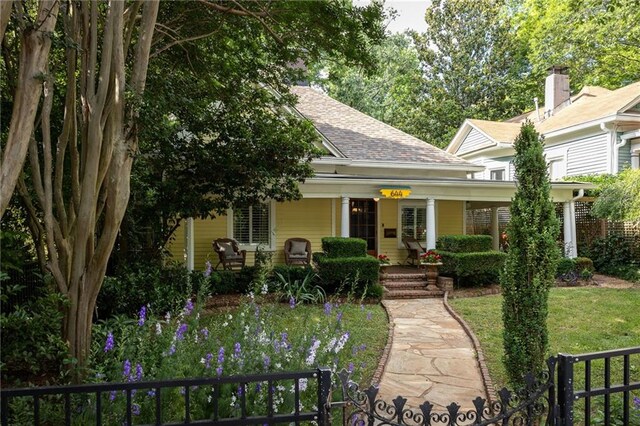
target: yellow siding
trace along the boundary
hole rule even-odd
[[[386,254],[390,259],[392,264],[403,263],[407,255],[405,249],[399,248],[400,240],[400,230],[398,226],[398,200],[392,199],[381,199],[378,203],[378,240],[379,254]],[[384,228],[395,228],[397,233],[397,238],[384,238]]]
[[[436,202],[437,208],[437,223],[436,238],[443,235],[459,235],[464,233],[463,224],[463,205],[464,201],[451,201],[439,200]]]
[[[175,231],[173,240],[170,241],[167,246],[171,259],[175,261],[184,262],[185,260],[186,252],[184,251],[185,247],[185,240],[184,227],[180,226]]]
[[[283,251],[285,239],[296,237],[307,238],[311,243],[313,253],[321,251],[321,237],[332,236],[331,227],[331,199],[303,199],[295,202],[279,203],[276,206],[276,252],[272,260],[276,264],[284,263],[284,256]]]

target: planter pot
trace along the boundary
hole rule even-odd
[[[425,268],[425,272],[427,284],[427,290],[432,290],[430,291],[438,290],[437,283],[437,279],[439,274],[437,268],[443,264],[439,262],[440,263],[421,263],[421,267]]]
[[[391,264],[380,264],[379,267],[379,272],[382,277],[386,276],[387,272],[387,268],[391,266]]]

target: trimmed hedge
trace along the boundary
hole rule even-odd
[[[367,250],[366,241],[358,238],[330,237],[324,237],[322,240],[322,249],[328,258],[344,258],[363,257],[367,256]]]
[[[471,285],[481,285],[493,283],[497,283],[506,258],[506,254],[498,251],[491,251],[467,253],[456,253],[444,251],[438,251],[442,258],[443,265],[439,268],[442,275],[455,277],[458,286]]]
[[[593,261],[590,258],[586,257],[578,257],[575,259],[576,267],[576,271],[581,274],[586,268],[589,272],[593,273],[595,270]]]
[[[289,278],[291,282],[298,281],[302,282],[306,277],[310,273],[314,273],[313,267],[308,266],[304,267],[283,265],[274,265],[272,269],[272,273],[271,277],[272,281],[278,282],[276,273],[280,274],[285,278]]]
[[[576,270],[576,262],[574,259],[570,258],[561,258],[558,264],[556,272],[556,277],[559,277]]]
[[[457,253],[488,252],[492,250],[492,237],[488,235],[446,235],[439,238],[436,243],[436,249],[448,252]]]
[[[353,293],[358,296],[362,295],[364,290],[372,287],[378,284],[379,274],[379,264],[378,260],[370,256],[365,256],[361,257],[346,257],[340,258],[318,257],[318,272],[323,288],[329,293]]]

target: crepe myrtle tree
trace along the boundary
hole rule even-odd
[[[237,63],[250,63],[244,80],[227,79],[222,72],[217,82],[220,105],[230,104],[238,84],[263,84],[262,76],[285,76],[283,69],[296,59],[315,60],[325,53],[340,55],[355,62],[368,62],[368,45],[384,37],[382,7],[376,4],[358,8],[341,2],[278,2],[201,0],[189,2],[161,2],[157,0],[99,1],[39,0],[1,1],[0,34],[2,38],[2,123],[10,123],[8,128],[2,127],[2,176],[0,182],[0,215],[4,213],[15,188],[29,214],[29,226],[44,265],[61,293],[69,299],[62,330],[71,355],[83,367],[88,355],[92,326],[92,315],[110,257],[129,201],[132,166],[140,148],[141,114],[154,99],[144,96],[150,62],[168,52],[183,51],[170,66],[183,67],[198,60],[220,59],[211,66],[232,70]],[[210,53],[204,59],[191,56],[190,44],[208,38],[215,40],[203,51]],[[270,53],[270,61],[254,53],[263,50]],[[188,116],[189,103],[179,105],[186,110],[177,115]],[[236,138],[229,138],[224,143],[235,144]],[[241,149],[227,154],[241,156]],[[223,121],[223,125],[234,126],[233,122]],[[244,140],[251,139],[245,131]]]
[[[528,372],[538,373],[542,370],[548,347],[547,315],[549,289],[554,282],[556,267],[560,257],[560,251],[556,241],[559,231],[559,225],[550,196],[550,184],[542,146],[542,139],[531,122],[525,122],[514,144],[516,153],[514,159],[517,189],[510,208],[511,218],[506,230],[510,245],[500,281],[504,297],[502,309],[504,328],[504,364],[510,380],[514,385],[522,384],[524,374]]]

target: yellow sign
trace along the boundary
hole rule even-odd
[[[399,199],[408,197],[411,193],[412,192],[410,189],[388,188],[382,188],[384,189],[380,189],[380,193],[385,197],[388,198]]]

